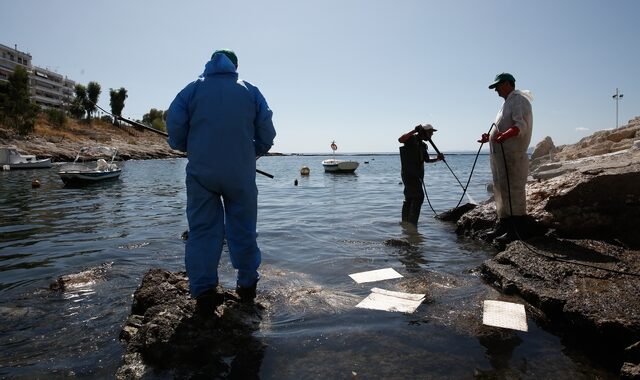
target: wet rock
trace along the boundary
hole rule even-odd
[[[621,369],[620,374],[620,379],[629,380],[633,379],[635,380],[640,379],[640,365],[638,364],[628,363],[624,363]]]
[[[626,348],[624,353],[625,361],[637,364],[640,364],[640,341],[639,341],[634,344]]]
[[[489,230],[493,229],[496,223],[497,219],[495,204],[492,200],[472,209],[461,215],[457,221],[457,226],[456,233],[462,235],[474,238],[478,238],[484,240]]]
[[[107,271],[111,268],[113,263],[109,262],[96,267],[90,268],[78,273],[60,276],[53,282],[49,286],[50,290],[59,291],[65,291],[70,288],[83,286],[92,284],[98,281],[103,280],[106,275]]]
[[[152,269],[146,273],[139,288],[135,291],[132,309],[132,313],[123,327],[120,337],[127,345],[122,365],[117,372],[116,379],[136,379],[143,378],[153,371],[163,372],[174,378],[192,378],[200,376],[210,376],[222,378],[233,376],[240,378],[255,377],[259,368],[265,345],[251,335],[259,325],[261,318],[261,304],[244,304],[239,302],[235,294],[231,292],[225,292],[225,303],[217,308],[213,316],[205,317],[195,313],[195,302],[189,295],[186,273],[174,273],[159,269]]]
[[[506,250],[497,254],[495,258],[482,264],[481,273],[485,279],[499,289],[507,289],[517,294],[544,313],[550,328],[566,335],[580,336],[582,340],[599,342],[597,348],[618,361],[622,356],[624,349],[640,339],[640,263],[638,259],[640,251],[631,251],[599,241],[547,238],[534,239],[525,243],[517,241],[509,245]]]
[[[457,221],[462,215],[476,207],[476,204],[467,203],[463,205],[453,209],[449,210],[437,215],[436,218],[445,221]]]
[[[384,245],[395,247],[407,247],[411,246],[411,243],[406,240],[402,239],[398,239],[392,238],[384,241]]]

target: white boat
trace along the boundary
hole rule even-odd
[[[359,164],[357,161],[343,160],[332,159],[322,160],[322,164],[326,172],[347,173],[352,173],[358,168]]]
[[[333,158],[324,160],[322,162],[325,172],[338,173],[352,173],[358,168],[359,164],[357,161],[345,160],[341,160],[335,159],[335,152],[337,149],[336,141],[332,141],[331,146],[333,153]]]
[[[51,168],[52,166],[51,158],[43,159],[37,159],[35,155],[23,155],[19,153],[16,147],[10,146],[0,147],[0,167],[7,170],[24,169],[28,169]]]
[[[73,163],[63,164],[59,169],[58,173],[65,185],[82,185],[116,179],[121,175],[121,169],[114,161],[117,154],[117,149],[110,147],[84,147],[78,153]],[[110,157],[109,163],[103,158],[98,158],[95,162],[93,159],[100,156],[105,156]],[[91,160],[87,162],[87,159]]]

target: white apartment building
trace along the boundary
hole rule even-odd
[[[73,99],[74,95],[75,82],[64,76],[44,68],[37,67],[32,65],[32,58],[31,54],[19,51],[17,45],[13,48],[0,44],[0,82],[7,82],[9,77],[14,71],[16,66],[23,66],[29,75],[29,84],[32,101],[44,108],[61,108],[67,104]]]

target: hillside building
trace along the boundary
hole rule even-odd
[[[23,66],[29,75],[29,86],[32,100],[37,104],[44,108],[62,108],[72,100],[74,95],[75,82],[62,75],[46,69],[32,65],[32,58],[31,54],[19,51],[17,45],[13,48],[0,44],[0,82],[7,82],[9,77],[14,71],[17,66]]]

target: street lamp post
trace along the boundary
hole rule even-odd
[[[625,95],[619,93],[619,89],[617,87],[616,90],[616,94],[612,96],[616,101],[616,128],[618,128],[618,106],[619,98],[621,98]]]

